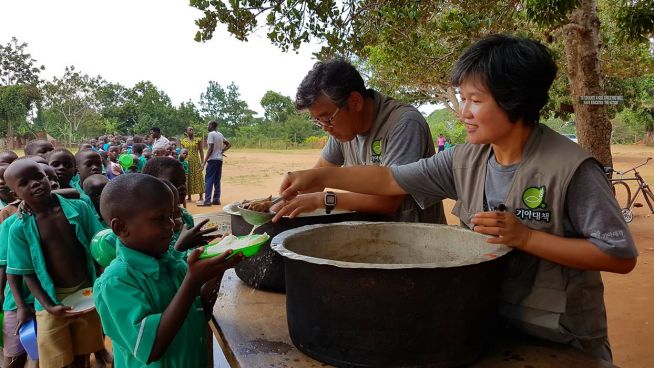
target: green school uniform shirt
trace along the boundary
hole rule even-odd
[[[184,171],[187,177],[188,177],[189,173],[189,165],[187,161],[185,160],[183,161],[181,161]]]
[[[140,156],[138,160],[137,168],[137,172],[140,173],[141,173],[143,168],[147,162],[147,160],[144,156]]]
[[[9,231],[9,239],[7,273],[21,275],[36,274],[44,290],[55,304],[60,304],[56,297],[55,286],[47,270],[43,253],[41,249],[40,236],[34,215],[24,214],[21,219],[16,219]],[[94,210],[81,200],[73,199],[66,199],[56,194],[63,212],[68,221],[74,228],[77,239],[84,248],[89,280],[94,281],[96,277],[96,271],[89,247],[90,241],[94,235],[102,229]],[[35,309],[38,311],[45,310],[39,301],[35,299]]]
[[[93,209],[95,208],[93,203],[91,199],[83,190],[81,185],[80,180],[79,174],[77,174],[70,180],[69,185],[70,187],[77,190],[80,194],[80,200],[82,200],[83,201]]]
[[[182,213],[182,220],[184,224],[188,226],[189,230],[190,229],[195,226],[194,220],[192,215],[187,209],[182,207],[181,209]]]
[[[81,184],[80,179],[79,173],[76,173],[71,179],[69,182],[70,187],[73,188],[77,189],[78,191],[82,193],[83,192]]]
[[[115,367],[154,367],[161,368],[190,367],[207,367],[207,323],[199,296],[195,299],[182,325],[161,359],[146,366],[151,352],[162,315],[179,289],[187,271],[187,264],[173,254],[174,250],[170,250],[158,259],[127,247],[117,240],[117,257],[106,269],[94,285],[94,300],[106,335],[111,338],[113,345]]]
[[[6,268],[7,262],[8,244],[8,239],[9,229],[17,219],[17,215],[15,213],[0,224],[0,268]],[[4,296],[5,296],[4,303],[2,307],[4,311],[13,311],[17,309],[13,294],[10,289],[8,282],[5,287]],[[23,300],[27,304],[34,304],[34,298],[23,279],[21,292]]]

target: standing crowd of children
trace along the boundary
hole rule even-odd
[[[113,360],[116,367],[142,367],[156,362],[155,366],[178,367],[202,367],[207,365],[207,324],[223,272],[242,259],[241,254],[226,260],[231,251],[214,258],[199,260],[202,247],[216,237],[214,228],[202,229],[207,220],[196,225],[184,207],[186,195],[186,151],[178,149],[174,141],[164,148],[151,153],[148,140],[136,137],[105,136],[81,145],[76,154],[42,140],[28,142],[23,158],[11,151],[0,152],[0,302],[3,308],[4,367],[38,366],[43,367],[88,367],[94,354],[96,366],[106,366]],[[112,229],[117,257],[104,269],[92,257],[90,241],[103,229]],[[19,338],[20,327],[35,319],[39,361],[30,361]],[[65,298],[92,286],[95,309],[84,312],[74,312],[71,306],[61,303]],[[104,333],[112,340],[114,357],[105,348]],[[126,165],[118,158],[125,154],[132,155],[132,165]]]

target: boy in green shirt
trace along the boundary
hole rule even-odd
[[[207,367],[207,335],[206,320],[210,315],[223,272],[242,259],[242,254],[226,260],[232,252],[228,251],[222,256],[206,260],[199,260],[202,247],[190,253],[186,263],[173,253],[169,243],[173,233],[174,224],[173,213],[175,204],[172,192],[161,180],[148,175],[134,174],[118,177],[106,185],[101,197],[101,210],[103,217],[120,240],[117,244],[117,258],[110,264],[94,285],[94,299],[106,333],[113,340],[115,368],[152,366],[173,367]],[[130,204],[138,202],[141,208],[135,212]]]
[[[4,361],[2,366],[6,368],[19,367],[24,367],[27,359],[27,354],[21,343],[17,332],[22,324],[34,318],[34,298],[20,276],[16,275],[7,275],[7,281],[10,287],[6,287],[4,282],[0,286],[3,300],[2,307],[4,312],[3,327],[3,349]],[[15,214],[4,220],[0,226],[0,271],[4,275],[7,264],[8,236],[9,229],[18,218]]]
[[[96,270],[89,249],[90,239],[102,228],[91,207],[79,200],[70,200],[52,194],[49,180],[40,165],[31,160],[17,160],[5,170],[5,179],[17,196],[22,199],[29,213],[23,213],[13,224],[9,230],[9,241],[7,274],[22,275],[31,292],[36,297],[37,342],[40,359],[40,367],[86,367],[90,354],[104,349],[99,315],[94,311],[78,314],[70,314],[71,307],[62,305],[61,300],[83,288],[89,286],[95,279]]]

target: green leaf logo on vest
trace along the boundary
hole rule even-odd
[[[373,154],[378,156],[382,154],[382,144],[381,139],[377,139],[372,142],[371,149]]]
[[[543,209],[547,207],[547,206],[543,201],[546,193],[546,189],[543,185],[542,187],[530,187],[526,189],[523,193],[522,200],[525,205],[530,209]]]

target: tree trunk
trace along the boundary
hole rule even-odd
[[[606,166],[612,166],[612,159],[610,145],[610,140],[612,128],[605,106],[601,101],[604,95],[602,79],[600,57],[600,23],[597,7],[597,0],[581,0],[580,5],[569,17],[570,23],[564,26],[563,33],[572,101],[575,113],[577,133],[579,144],[591,155]],[[588,100],[586,96],[598,96],[599,100],[588,101],[584,102],[582,98]]]
[[[654,125],[648,127],[645,133],[644,139],[644,143],[649,146],[654,144]]]

